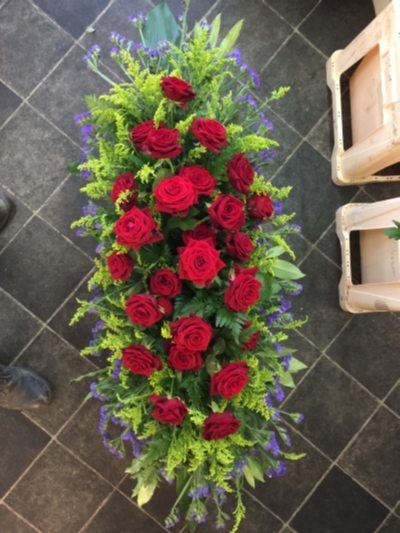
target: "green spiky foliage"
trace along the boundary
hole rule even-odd
[[[291,355],[296,350],[282,346],[287,337],[286,330],[301,325],[288,311],[286,296],[299,290],[295,280],[303,276],[297,267],[280,256],[295,258],[287,237],[299,230],[290,224],[293,214],[279,214],[278,205],[290,194],[290,187],[279,189],[267,181],[268,155],[278,144],[267,136],[269,128],[260,111],[270,102],[284,95],[286,89],[277,90],[258,108],[247,94],[255,85],[247,70],[238,66],[238,56],[226,57],[232,50],[240,24],[216,47],[220,18],[216,17],[211,29],[196,26],[193,38],[179,46],[161,43],[155,55],[115,35],[112,55],[128,78],[128,82],[112,86],[108,94],[86,97],[89,113],[79,118],[85,137],[85,158],[75,166],[87,179],[87,184],[82,190],[90,199],[84,216],[73,225],[81,234],[94,236],[100,244],[95,273],[89,283],[94,299],[81,302],[72,324],[89,311],[98,315],[94,341],[82,351],[83,355],[107,353],[109,366],[97,373],[91,394],[104,401],[101,411],[101,429],[106,446],[117,455],[125,455],[125,447],[132,444],[135,457],[128,471],[137,482],[133,495],[141,506],[147,502],[164,478],[177,481],[178,496],[165,525],[172,526],[180,508],[192,531],[206,514],[207,496],[211,496],[217,507],[217,527],[223,526],[227,516],[222,507],[225,492],[236,494],[237,502],[231,532],[236,531],[245,513],[240,490],[245,482],[254,487],[256,481],[283,471],[283,459],[294,460],[302,456],[285,452],[289,439],[284,419],[287,415],[297,421],[300,415],[283,413],[275,405],[282,395],[281,385],[293,387],[292,373],[306,367]],[[244,262],[227,254],[224,229],[216,235],[216,247],[225,265],[207,287],[182,278],[182,291],[172,299],[173,312],[147,327],[132,322],[125,309],[128,299],[135,295],[151,294],[149,280],[161,267],[180,274],[179,248],[184,247],[183,232],[192,230],[200,223],[211,223],[208,208],[220,194],[229,194],[247,204],[249,195],[238,192],[228,180],[227,165],[237,153],[245,154],[255,170],[250,194],[271,197],[276,210],[261,222],[247,214],[241,231],[250,237],[254,248],[248,261]],[[161,181],[177,175],[182,165],[200,165],[218,181],[212,195],[201,195],[185,216],[176,216],[158,210],[154,190]],[[125,215],[123,206],[133,193],[129,190],[122,191],[115,202],[109,198],[117,177],[128,172],[132,173],[137,187],[136,208],[149,209],[162,237],[158,242],[142,245],[136,250],[118,243],[114,225]],[[170,324],[181,317],[199,316],[212,327],[213,338],[202,355],[203,364],[198,371],[181,371],[169,366],[166,342],[174,342]],[[165,159],[153,157],[131,142],[130,130],[152,119],[156,128],[162,123],[169,129],[177,128],[182,152],[177,156]],[[230,312],[223,298],[231,283],[235,263],[242,268],[258,267],[256,277],[262,284],[258,300],[244,311]],[[248,382],[228,400],[219,394],[211,395],[211,380],[226,364],[245,362]],[[199,143],[190,129],[196,118],[212,118],[225,127],[228,144],[218,153]],[[122,364],[123,351],[132,345],[142,345],[162,362],[162,369],[154,369],[149,376],[136,373]],[[179,399],[188,409],[180,424],[160,422],[153,414],[154,405],[148,398],[154,394],[169,399]],[[239,430],[222,438],[206,439],[203,433],[205,422],[212,413],[232,413],[240,423]],[[184,107],[165,96],[160,83],[165,76],[177,77],[190,84],[197,95]],[[128,279],[115,279],[109,270],[108,259],[114,252],[127,255],[135,262]],[[88,58],[89,67],[100,74],[96,49]],[[116,424],[122,428],[119,437],[111,438],[107,428]],[[249,344],[256,334],[258,341]]]

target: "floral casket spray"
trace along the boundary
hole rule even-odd
[[[96,296],[90,301],[82,301],[72,323],[88,312],[98,313],[93,342],[81,352],[86,355],[108,354],[108,366],[90,374],[96,376],[89,395],[102,400],[100,428],[106,447],[118,457],[133,453],[134,459],[127,471],[137,482],[133,495],[142,507],[164,480],[177,482],[177,500],[164,524],[171,528],[182,515],[192,532],[206,517],[208,508],[215,505],[216,527],[220,529],[229,518],[222,505],[231,492],[237,499],[230,530],[235,533],[245,512],[240,493],[245,481],[251,486],[285,472],[284,459],[294,460],[302,457],[284,450],[291,444],[284,416],[299,422],[302,415],[285,413],[276,407],[284,395],[281,385],[293,387],[292,373],[305,368],[282,343],[288,338],[284,330],[302,325],[293,319],[287,295],[297,295],[302,287],[294,281],[303,275],[293,263],[279,258],[283,254],[295,259],[287,238],[300,228],[289,223],[293,216],[282,214],[282,202],[291,188],[277,189],[263,175],[278,143],[265,137],[273,127],[262,112],[268,103],[284,95],[287,89],[282,87],[258,106],[249,91],[259,87],[257,75],[241,62],[240,50],[233,48],[243,21],[236,24],[218,46],[220,15],[210,24],[196,25],[192,36],[185,42],[187,8],[179,27],[164,1],[146,16],[140,13],[130,19],[139,29],[143,43],[136,44],[113,32],[111,54],[127,77],[127,83],[115,84],[100,71],[99,49],[95,46],[84,59],[91,69],[112,83],[108,95],[86,97],[89,111],[76,118],[85,139],[82,160],[69,168],[88,180],[83,190],[90,199],[82,218],[74,224],[80,234],[93,236],[99,241],[96,271],[88,285]]]

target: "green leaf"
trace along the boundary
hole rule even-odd
[[[212,400],[211,405],[212,410],[215,414],[215,412],[219,412],[219,407],[217,403],[213,401]]]
[[[252,488],[255,488],[255,479],[248,465],[247,465],[243,467],[243,472],[247,481]]]
[[[306,365],[297,359],[296,358],[292,358],[289,363],[289,372],[291,373],[295,373],[297,372],[305,369],[308,368],[307,365]]]
[[[293,453],[289,453],[281,452],[281,455],[287,459],[290,460],[295,461],[300,459],[306,456],[308,454],[304,453],[298,454]]]
[[[216,354],[212,353],[207,356],[205,363],[205,366],[208,374],[211,376],[217,372],[218,368],[215,355]]]
[[[298,279],[304,277],[304,275],[297,266],[287,261],[278,259],[272,268],[273,272],[275,276],[281,279],[288,280],[293,280]]]
[[[294,383],[292,375],[291,376],[290,372],[285,372],[280,376],[280,380],[281,385],[291,388],[295,388],[295,383]]]
[[[400,222],[394,221],[393,222],[396,227],[394,228],[389,228],[384,230],[383,233],[389,237],[389,238],[397,240],[400,240]]]
[[[282,246],[275,246],[268,250],[268,251],[266,255],[267,258],[272,258],[277,257],[280,255],[281,255],[286,252],[285,248]]]
[[[156,488],[156,482],[154,482],[149,485],[148,486],[144,485],[141,486],[139,491],[137,503],[140,508],[150,500]]]
[[[202,31],[200,24],[196,21],[194,27],[194,38],[197,39],[200,35]]]
[[[194,533],[196,530],[198,526],[198,524],[194,521],[188,521],[187,524],[188,530],[189,528],[190,533]]]
[[[221,21],[221,14],[218,14],[214,19],[211,24],[212,28],[209,38],[209,41],[212,47],[215,48],[218,38],[220,29]]]
[[[169,177],[173,174],[172,173],[170,169],[166,169],[162,168],[157,171],[156,176],[153,181],[152,188],[153,190],[157,187],[161,180]]]
[[[228,33],[223,40],[220,45],[220,51],[218,55],[219,59],[220,58],[224,57],[232,51],[237,40],[239,36],[244,20],[244,18],[235,24]]]
[[[212,349],[212,352],[214,356],[224,353],[226,346],[225,340],[221,337],[218,337]]]
[[[142,31],[144,40],[143,45],[155,49],[160,41],[166,40],[178,46],[180,45],[181,32],[173,14],[164,0],[147,14],[147,22]]]
[[[191,230],[195,228],[197,224],[197,221],[193,219],[189,218],[184,218],[186,219],[178,219],[179,221],[178,226],[181,230],[185,231],[186,230]]]
[[[78,168],[79,164],[80,166],[80,161],[78,161],[68,165],[67,169],[70,174],[80,176],[81,174],[80,170]]]
[[[95,32],[96,31],[95,28],[88,26],[90,27],[87,27],[85,31],[87,34],[91,34]]]
[[[266,481],[264,480],[264,474],[260,464],[254,457],[250,456],[248,456],[248,465],[254,478],[262,482]]]
[[[105,368],[103,369],[97,370],[70,380],[69,383],[69,385],[71,385],[76,382],[78,382],[88,377],[92,377],[101,374],[106,373],[107,369]]]
[[[141,467],[141,459],[134,459],[131,464],[125,471],[125,473],[128,473],[132,475],[136,474],[140,471]]]

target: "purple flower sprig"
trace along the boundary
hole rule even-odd
[[[83,57],[83,61],[87,64],[87,67],[95,72],[98,72],[98,62],[100,54],[101,51],[99,46],[98,45],[94,45],[89,51],[86,56]]]
[[[285,465],[283,461],[279,461],[277,466],[275,468],[271,468],[267,473],[266,471],[266,476],[270,477],[277,476],[281,476],[285,474],[286,473],[286,469]]]
[[[209,487],[206,483],[202,486],[196,487],[197,488],[193,491],[192,489],[189,493],[188,491],[188,496],[193,499],[196,498],[207,498],[209,494]]]
[[[128,22],[139,29],[142,29],[147,22],[147,19],[143,12],[139,11],[138,13],[130,16],[129,15]]]
[[[279,455],[280,451],[280,449],[277,441],[275,432],[274,431],[271,435],[269,442],[266,444],[265,448],[268,452],[270,450],[275,457],[277,457]]]

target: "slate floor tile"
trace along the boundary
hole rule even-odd
[[[277,89],[281,86],[292,87],[285,97],[273,103],[273,110],[303,136],[307,135],[326,111],[328,106],[330,96],[326,84],[325,59],[299,35],[295,33],[270,62],[260,75],[260,81],[261,87],[259,91],[262,98],[270,94],[272,90]]]
[[[129,442],[126,442],[126,455],[125,459],[118,459],[109,452],[104,446],[102,441],[102,437],[98,429],[101,403],[95,399],[90,399],[83,406],[58,436],[58,440],[71,450],[74,454],[83,460],[114,485],[118,484],[124,476],[124,471],[130,464],[132,460],[132,449]],[[123,431],[119,426],[116,430],[116,435],[120,435]]]
[[[375,408],[377,403],[369,394],[324,356],[309,373],[290,397],[284,404],[284,410],[290,412],[299,412],[304,414],[304,421],[298,426],[298,430],[321,450],[332,458],[337,457]]]
[[[45,321],[70,294],[92,267],[92,262],[77,249],[69,243],[59,234],[44,222],[35,216],[5,250],[1,255],[0,272],[0,286],[41,319]]]
[[[31,469],[21,480],[6,499],[6,503],[36,527],[47,533],[76,533],[85,523],[111,491],[112,487],[74,457],[63,447],[56,443],[52,443]],[[33,486],[37,490],[32,490]]]
[[[281,16],[289,23],[294,26],[297,26],[310,12],[318,2],[318,0],[305,0],[294,2],[290,0],[267,0],[266,2],[269,6],[278,11]]]
[[[2,429],[0,433],[0,498],[4,495],[23,473],[50,440],[49,436],[19,412],[11,410],[0,409],[0,426]]]
[[[242,30],[235,46],[240,49],[244,61],[252,69],[259,71],[272,56],[279,47],[292,32],[292,28],[278,16],[265,4],[259,0],[248,0],[245,4],[240,0],[223,0],[222,4],[217,5],[214,11],[216,14],[222,11],[220,38],[224,37],[227,33],[239,20],[244,19]],[[269,46],[265,46],[265,41],[262,39],[254,38],[255,35],[268,35]]]
[[[395,388],[390,394],[385,401],[386,405],[396,412],[400,415],[400,381]]]
[[[400,196],[400,182],[392,182],[370,183],[365,185],[365,191],[372,196],[375,200],[379,201],[386,200],[392,198],[396,198]]]
[[[384,523],[384,525],[379,529],[379,533],[398,533],[400,530],[400,520],[397,516],[393,515],[390,515]]]
[[[0,232],[0,252],[7,244],[13,238],[32,215],[32,211],[27,206],[23,204],[19,198],[4,189],[0,183],[0,193],[6,196],[10,200],[11,207],[7,223]]]
[[[35,530],[20,518],[13,512],[8,509],[5,505],[0,505],[0,523],[5,532],[20,533],[35,533]]]
[[[289,429],[289,433],[292,441],[292,448],[298,453],[306,453],[305,457],[297,461],[286,461],[286,474],[281,477],[276,477],[266,478],[265,484],[260,483],[256,485],[256,490],[251,489],[251,493],[267,507],[285,521],[288,520],[330,466],[330,462],[320,453],[297,433],[294,432]],[[282,446],[282,449],[288,453],[292,450]]]
[[[295,234],[288,236],[288,242],[292,250],[295,254],[296,259],[294,261],[295,264],[298,265],[302,262],[310,251],[312,246],[311,243],[300,234]],[[293,260],[289,254],[283,254],[282,258],[293,262]],[[298,222],[297,217],[293,219],[294,223]],[[285,203],[285,199],[283,202]]]
[[[320,351],[314,346],[305,338],[301,335],[296,330],[288,331],[289,339],[280,344],[286,347],[294,348],[293,356],[300,361],[309,367],[292,375],[296,384],[299,381],[317,359],[320,355]],[[289,389],[285,389],[288,395],[290,391]]]
[[[160,533],[164,530],[125,497],[116,491],[107,503],[102,507],[98,513],[84,530],[82,533],[131,533],[135,530],[141,533]]]
[[[274,103],[272,103],[270,108],[265,111],[266,118],[272,122],[273,126],[273,130],[269,132],[267,136],[271,139],[279,143],[279,145],[275,150],[276,156],[270,161],[268,165],[262,168],[264,174],[267,179],[270,179],[274,173],[278,170],[301,141],[301,136],[291,128],[273,111],[274,107]]]
[[[353,533],[357,531],[365,533],[374,533],[389,511],[372,496],[337,467],[333,467],[329,473],[292,521],[291,525],[300,533]]]
[[[83,146],[80,128],[74,122],[74,117],[86,111],[85,95],[99,95],[108,93],[110,85],[98,75],[89,70],[82,59],[86,52],[81,46],[76,45],[68,54],[30,99],[30,103],[78,144]]]
[[[19,94],[26,97],[65,53],[72,44],[72,39],[62,32],[50,21],[37,10],[27,0],[14,0],[5,5],[1,10],[0,25],[0,44],[1,48],[0,61],[0,70],[2,80]]]
[[[283,202],[283,213],[298,213],[294,222],[302,227],[303,234],[310,242],[315,243],[322,234],[334,220],[336,211],[339,207],[347,203],[358,193],[358,187],[337,187],[330,178],[330,165],[327,160],[306,142],[305,142],[285,164],[279,171],[273,181],[276,187],[293,186],[290,196]]]
[[[67,175],[67,165],[79,158],[79,150],[73,145],[71,141],[55,129],[32,109],[24,104],[0,132],[0,144],[2,148],[0,155],[1,179],[3,184],[34,210],[38,209]]]
[[[345,4],[340,0],[323,0],[316,8],[300,27],[299,31],[305,35],[313,44],[329,57],[334,51],[343,49],[375,18],[375,14],[372,3],[361,0],[355,0],[350,3]]]
[[[340,465],[355,479],[392,508],[400,498],[400,472],[398,468],[398,459],[400,455],[400,419],[393,414],[383,406],[361,432],[351,446],[340,459]]]
[[[397,333],[398,319],[389,313],[366,313],[361,315],[355,315],[354,318],[328,350],[328,354],[340,365],[373,393],[380,398],[384,397],[400,377],[400,362],[397,356],[398,348],[398,337]],[[364,340],[360,351],[360,338]]]
[[[15,111],[22,101],[20,97],[5,85],[0,82],[0,100],[1,104],[0,111],[0,128],[7,119]]]
[[[18,361],[18,365],[30,367],[48,379],[52,387],[53,396],[51,404],[40,410],[25,412],[27,416],[53,434],[61,427],[79,406],[88,392],[89,383],[88,379],[69,385],[70,380],[94,370],[92,366],[70,348],[61,340],[48,330],[44,330],[26,351]]]
[[[28,313],[5,292],[0,289],[0,363],[3,364],[10,364],[37,332],[41,326],[40,322]]]
[[[71,34],[77,40],[85,30],[96,18],[108,4],[110,0],[96,0],[96,3],[89,0],[70,0],[67,2],[53,2],[50,0],[34,0],[36,5],[45,12],[65,30]]]
[[[71,229],[71,224],[83,216],[82,208],[88,204],[88,197],[79,190],[86,185],[85,180],[79,176],[70,175],[60,188],[44,205],[40,211],[40,217],[47,221],[54,227],[91,257],[95,257],[96,253],[95,251],[98,243],[92,236],[80,237],[76,235],[77,228]]]
[[[313,250],[299,266],[306,277],[299,279],[303,288],[302,294],[293,299],[293,312],[298,319],[308,317],[308,322],[303,325],[301,330],[303,334],[322,350],[330,343],[351,318],[348,313],[341,310],[339,306],[338,285],[340,278],[340,270],[316,250]],[[316,327],[316,324],[323,324],[323,327]]]
[[[199,22],[203,19],[207,12],[216,4],[216,0],[203,0],[200,2],[191,2],[189,8],[187,18],[188,31],[192,30],[196,21]],[[172,12],[176,16],[182,13],[183,9],[181,0],[169,0],[168,4]],[[222,12],[224,8],[228,7],[226,0],[222,0],[217,11],[218,13]],[[215,15],[213,12],[207,19],[208,22],[211,23]],[[152,2],[156,5],[160,4],[160,0],[156,0]]]

